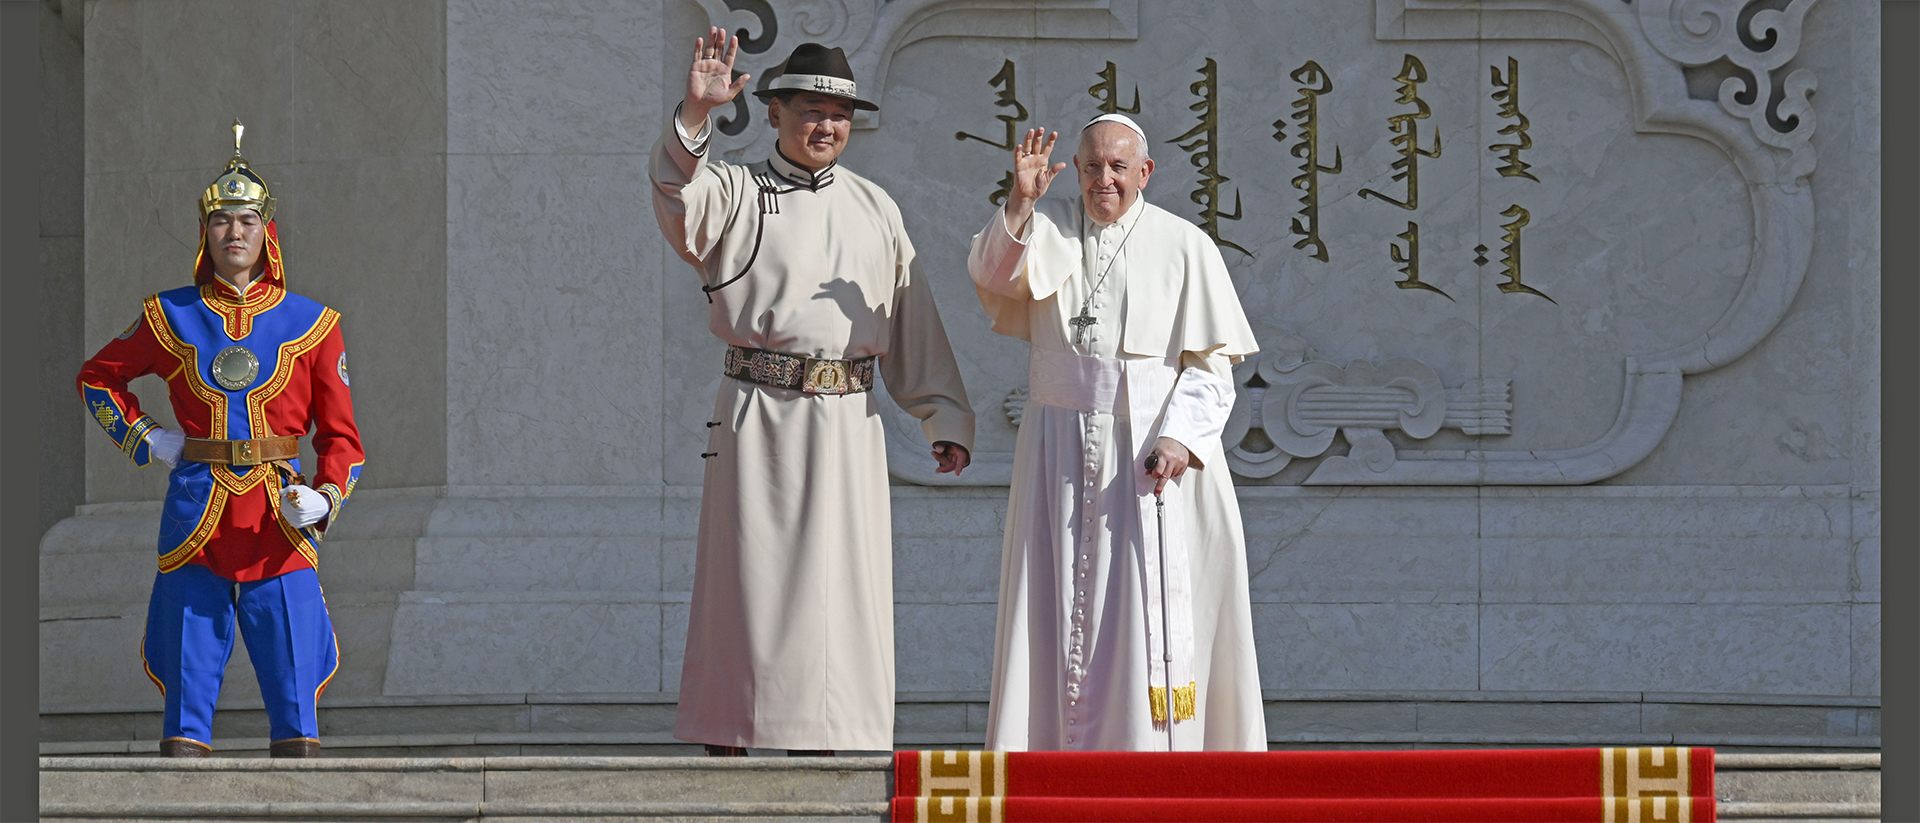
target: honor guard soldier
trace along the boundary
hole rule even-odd
[[[347,363],[338,312],[288,291],[269,188],[240,153],[243,125],[235,121],[233,158],[200,197],[201,243],[191,285],[147,297],[135,322],[84,365],[76,382],[90,414],[137,467],[159,461],[171,468],[159,530],[158,561],[142,649],[146,672],[164,696],[163,756],[202,757],[211,754],[211,723],[237,626],[251,658],[271,727],[272,757],[318,757],[317,700],[337,668],[337,644],[316,572],[318,545],[356,484],[365,458],[351,406]],[[181,431],[165,429],[141,410],[127,382],[148,373],[163,377]],[[311,432],[318,463],[311,483],[300,472],[298,438]]]

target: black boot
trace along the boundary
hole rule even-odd
[[[746,747],[704,744],[706,755],[712,757],[745,757],[749,755]]]
[[[321,744],[318,740],[307,738],[294,738],[285,740],[273,741],[270,745],[270,758],[315,758],[320,757]]]
[[[180,757],[203,758],[211,756],[211,747],[205,744],[183,738],[171,738],[160,741],[159,748],[161,757]]]
[[[787,751],[788,757],[831,757],[835,756],[835,750],[799,750],[791,749]]]

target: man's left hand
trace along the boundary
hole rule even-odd
[[[970,465],[970,453],[965,447],[950,441],[940,441],[932,445],[932,455],[938,463],[937,473],[952,473],[958,476],[964,468]]]
[[[1190,454],[1187,448],[1178,441],[1168,437],[1158,437],[1151,453],[1153,459],[1147,472],[1148,476],[1158,478],[1154,491],[1157,496],[1163,491],[1168,481],[1182,476],[1189,466]]]

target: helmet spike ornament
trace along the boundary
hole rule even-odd
[[[241,151],[241,143],[245,126],[236,119],[232,128],[234,135],[234,152],[227,164],[225,172],[212,183],[200,197],[200,218],[203,222],[215,210],[250,208],[256,210],[264,221],[271,221],[276,204],[266,183],[250,168]]]

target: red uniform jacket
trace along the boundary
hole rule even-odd
[[[137,466],[151,462],[144,436],[156,424],[126,389],[130,379],[153,373],[165,379],[178,424],[190,438],[239,439],[311,434],[318,463],[307,485],[328,497],[331,507],[327,518],[307,529],[294,529],[279,512],[280,491],[292,481],[270,465],[232,466],[181,461],[171,473],[158,546],[160,570],[168,572],[188,562],[205,565],[225,578],[241,581],[262,579],[317,565],[316,545],[353,490],[365,457],[353,415],[339,314],[328,308],[285,290],[275,227],[267,224],[266,269],[244,295],[214,276],[204,255],[197,265],[196,284],[145,298],[138,320],[85,364],[76,381],[91,414]],[[259,367],[251,383],[236,390],[224,389],[210,373],[213,357],[237,345],[255,354]]]

